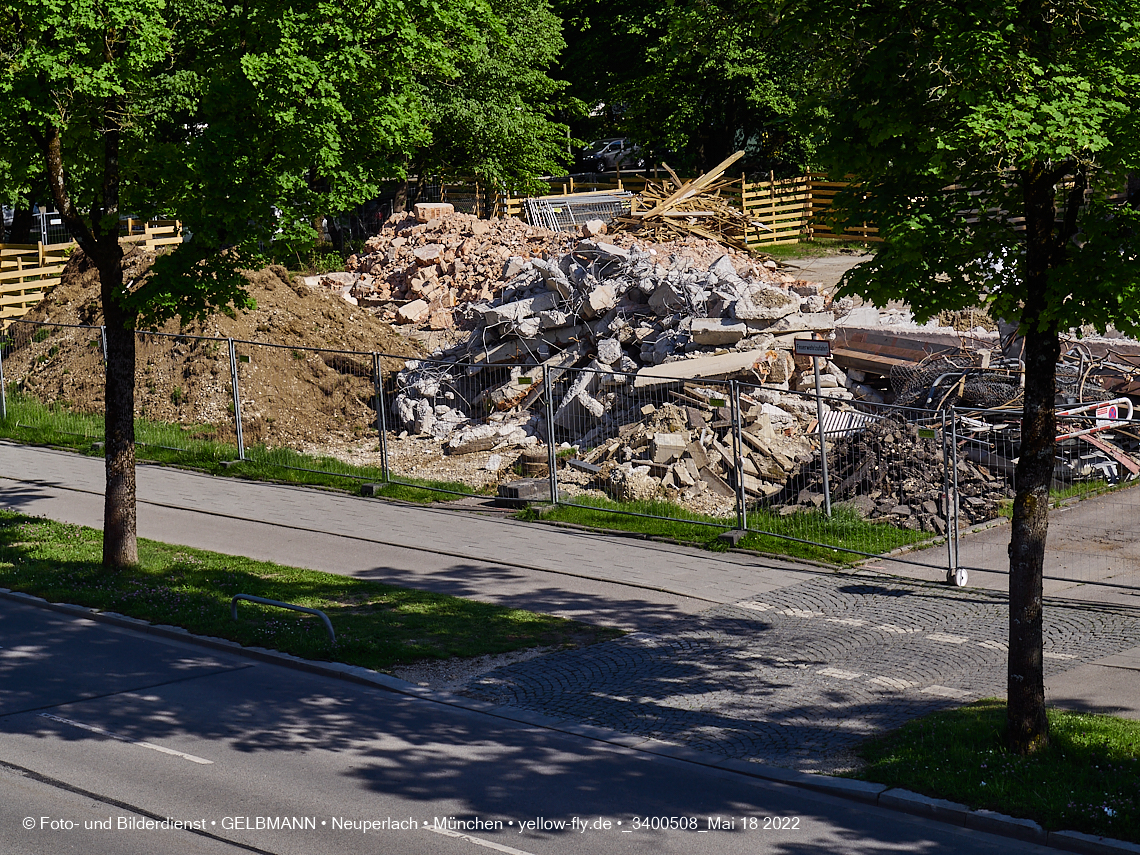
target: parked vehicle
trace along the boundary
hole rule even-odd
[[[609,138],[595,141],[582,150],[578,160],[579,171],[597,173],[613,171],[619,167],[630,169],[644,167],[644,162],[640,147],[628,138]]]

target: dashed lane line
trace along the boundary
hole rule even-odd
[[[87,724],[41,712],[38,716],[102,735],[113,739],[184,759],[202,765],[213,765],[213,761],[151,743],[138,740],[118,734],[97,726]]]
[[[519,849],[459,832],[431,826],[425,824],[425,829],[444,836],[461,840],[478,846],[513,855],[532,855],[534,854]]]

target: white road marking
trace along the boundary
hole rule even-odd
[[[185,759],[203,765],[212,765],[213,761],[182,752],[117,734],[100,727],[79,722],[40,712],[41,717],[99,734],[117,740]]]
[[[966,691],[938,685],[931,685],[921,690],[922,693],[928,694],[940,697],[955,699],[963,699],[969,697],[970,693]]]
[[[940,633],[937,633],[926,636],[926,638],[936,642],[948,644],[965,644],[971,640],[967,637]]]
[[[890,624],[884,624],[873,627],[873,629],[882,632],[897,634],[907,634],[918,631],[916,630],[908,629]]]
[[[1043,653],[1043,658],[1058,660],[1071,660],[1077,658],[1077,655],[1055,653],[1047,651]]]
[[[1007,652],[1008,648],[1007,644],[1001,642],[986,640],[977,643],[984,648],[1000,652]]]
[[[828,667],[821,669],[818,673],[821,675],[846,680],[852,680],[862,676],[862,673],[842,670],[837,668]]]
[[[868,682],[886,688],[898,690],[903,690],[917,686],[915,682],[904,679],[879,676],[870,679]]]
[[[865,626],[867,622],[865,620],[846,618],[827,618],[826,621],[827,622],[857,627]]]
[[[462,840],[476,845],[512,855],[534,855],[529,852],[462,833],[440,828],[425,825],[426,830],[445,836]]]
[[[734,604],[738,607],[760,612],[770,610],[775,607],[766,603],[748,601],[744,601]]]

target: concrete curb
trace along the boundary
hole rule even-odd
[[[1035,822],[947,801],[876,783],[800,772],[795,770],[726,757],[651,738],[632,735],[532,711],[489,703],[427,688],[361,667],[331,662],[319,662],[260,647],[246,647],[226,639],[194,635],[182,627],[160,625],[108,611],[66,603],[54,603],[35,596],[0,588],[2,599],[229,653],[326,677],[335,678],[526,725],[577,736],[644,753],[731,772],[774,783],[788,785],[972,829],[1034,843],[1064,851],[1092,855],[1140,855],[1140,845],[1071,831],[1047,832]]]

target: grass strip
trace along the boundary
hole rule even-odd
[[[854,775],[859,778],[965,804],[974,809],[987,809],[1036,821],[1048,830],[1070,830],[1140,843],[1140,722],[1106,716],[1049,710],[1050,746],[1038,756],[1024,757],[1007,752],[1003,743],[1007,707],[1004,700],[986,699],[958,709],[936,713],[911,722],[890,733],[865,743],[861,752],[868,765]]]
[[[136,456],[142,460],[187,467],[217,475],[322,487],[358,492],[362,482],[382,484],[376,494],[388,498],[420,503],[452,501],[476,491],[461,483],[406,478],[385,482],[383,470],[378,467],[358,466],[330,457],[305,454],[288,449],[256,445],[246,449],[246,460],[238,461],[238,446],[213,439],[217,432],[217,426],[162,423],[136,418]],[[7,418],[0,420],[0,436],[17,442],[66,448],[89,455],[102,456],[102,451],[93,445],[104,440],[104,422],[102,413],[85,413],[60,405],[46,405],[11,388],[7,397]]]
[[[92,607],[158,623],[183,627],[193,633],[284,651],[308,659],[336,661],[378,670],[422,660],[497,654],[537,646],[566,647],[593,643],[618,636],[620,631],[526,611],[368,581],[139,539],[139,567],[110,573],[101,565],[101,531],[0,510],[0,586],[56,601]],[[333,648],[319,618],[242,601],[237,622],[230,617],[230,598],[240,592],[326,611],[337,634],[337,644]]]
[[[839,565],[851,565],[863,560],[860,555],[842,550],[851,549],[864,553],[879,554],[928,539],[931,535],[864,520],[851,508],[836,505],[830,518],[822,511],[816,509],[783,515],[763,509],[751,510],[748,515],[749,533],[738,541],[737,548]],[[724,551],[729,547],[717,538],[723,531],[736,528],[736,519],[697,514],[669,501],[620,503],[605,499],[578,497],[570,503],[528,509],[519,515],[524,519],[562,522],[592,527],[641,533],[698,545],[714,551]],[[820,546],[821,541],[837,547]]]

